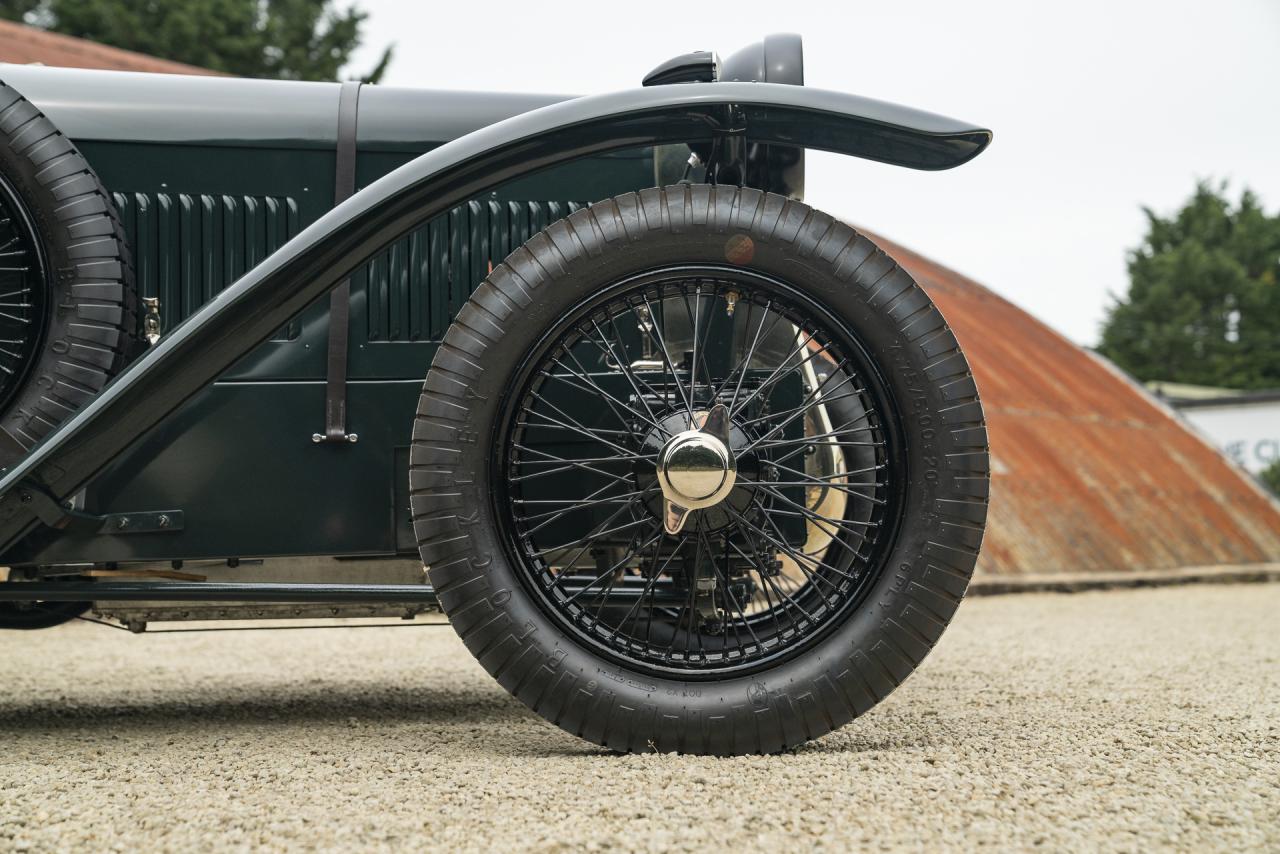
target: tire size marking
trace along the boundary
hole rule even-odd
[[[597,673],[601,676],[614,682],[644,691],[648,693],[655,693],[657,690],[657,686],[639,681],[621,672],[612,671],[604,668],[597,668]]]

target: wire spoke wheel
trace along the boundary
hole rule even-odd
[[[955,337],[925,291],[866,236],[799,202],[741,187],[682,185],[625,194],[579,210],[530,239],[498,266],[455,318],[425,377],[410,452],[410,499],[421,556],[444,613],[481,665],[528,707],[568,732],[614,749],[725,755],[783,750],[841,726],[871,708],[905,680],[938,640],[963,596],[981,542],[989,488],[986,434],[975,385]]]
[[[587,300],[526,361],[523,384],[508,402],[505,437],[494,449],[507,536],[530,585],[544,607],[569,629],[630,667],[697,678],[747,670],[796,655],[855,606],[893,533],[895,468],[893,419],[884,390],[862,347],[798,290],[777,279],[716,266],[684,266],[633,277]]]
[[[8,181],[0,177],[0,407],[5,406],[17,389],[21,387],[35,358],[46,323],[47,308],[45,270],[33,224]]]

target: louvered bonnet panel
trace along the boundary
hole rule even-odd
[[[113,197],[122,218],[131,246],[140,296],[160,298],[162,325],[168,330],[285,243],[299,230],[298,203],[291,197],[208,195],[177,193],[113,193]]]
[[[584,205],[568,201],[512,201],[485,199],[459,206],[406,235],[376,257],[353,277],[353,296],[364,308],[353,311],[353,339],[376,343],[438,341],[461,306],[496,263],[540,230]],[[140,296],[160,298],[163,327],[168,330],[294,236],[301,227],[297,202],[291,197],[210,195],[178,193],[117,193],[113,194],[131,244]]]
[[[411,233],[380,254],[354,278],[353,289],[366,295],[366,340],[371,343],[440,340],[459,309],[492,268],[516,248],[546,226],[582,207],[583,203],[554,201],[503,201],[489,199],[472,201],[452,210]]]

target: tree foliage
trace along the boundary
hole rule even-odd
[[[1260,480],[1275,496],[1280,497],[1280,460],[1277,460],[1261,471],[1259,475]]]
[[[362,38],[362,28],[368,14],[355,5],[339,10],[332,0],[0,0],[0,15],[49,30],[159,57],[241,76],[302,80],[336,80]],[[362,78],[375,83],[386,70],[394,46],[388,46],[373,70]]]
[[[1130,289],[1110,308],[1102,334],[1099,351],[1141,380],[1160,380],[1243,389],[1280,388],[1280,214],[1269,216],[1247,188],[1236,205],[1227,198],[1225,184],[1215,186],[1201,182],[1188,202],[1170,218],[1160,217],[1147,208],[1148,232],[1141,245],[1129,254]]]

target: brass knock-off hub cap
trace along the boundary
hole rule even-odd
[[[666,533],[673,535],[680,533],[692,510],[711,507],[721,502],[733,489],[736,479],[736,466],[733,453],[729,446],[729,418],[725,405],[716,405],[702,417],[702,428],[683,431],[670,438],[658,454],[657,477],[664,496],[664,526]]]

